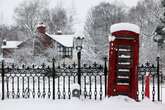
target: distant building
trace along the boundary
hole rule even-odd
[[[35,45],[36,45],[38,46],[34,49],[38,52],[35,52],[35,56],[36,54],[40,54],[41,53],[37,50],[40,50],[36,48],[39,47],[37,48],[42,48],[44,49],[56,47],[57,50],[56,50],[59,57],[64,58],[72,58],[73,54],[73,50],[74,44],[73,46],[74,40],[75,35],[65,35],[61,33],[63,32],[59,31],[55,34],[48,34],[46,31],[46,26],[42,24],[39,24],[37,27],[37,39],[35,43]],[[39,41],[40,43],[37,42]],[[42,49],[41,52],[42,54]]]
[[[22,41],[9,41],[3,40],[2,47],[1,45],[2,53],[2,57],[5,58],[11,58],[12,57],[12,53],[17,49],[19,48],[22,43]]]
[[[3,43],[1,47],[2,51],[2,57],[5,58],[12,58],[12,56],[15,51],[16,50],[24,48],[30,45],[32,49],[33,47],[34,49],[34,56],[37,56],[45,53],[43,52],[46,51],[48,49],[55,49],[52,51],[58,52],[56,53],[52,53],[58,55],[58,57],[62,58],[67,58],[72,59],[73,55],[74,41],[75,35],[65,35],[60,31],[59,31],[55,34],[48,34],[46,31],[46,26],[42,23],[41,23],[36,27],[37,29],[37,33],[34,37],[34,39],[30,40],[29,39],[24,41],[9,41],[3,40]],[[50,54],[52,54],[51,52]]]

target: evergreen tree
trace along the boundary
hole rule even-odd
[[[162,0],[161,4],[163,9],[163,13],[161,14],[163,14],[161,18],[160,19],[161,22],[157,27],[155,31],[156,33],[156,37],[155,35],[154,41],[158,43],[158,47],[163,47],[163,45],[165,41],[165,0]]]
[[[92,9],[88,11],[90,12],[88,13],[84,28],[84,33],[85,39],[89,40],[86,42],[84,42],[88,44],[85,44],[84,49],[85,52],[89,51],[91,51],[87,53],[91,54],[89,55],[82,53],[82,54],[88,58],[90,58],[87,56],[94,56],[94,55],[96,56],[92,58],[96,59],[97,57],[97,60],[103,60],[103,56],[104,57],[108,55],[108,37],[110,34],[110,26],[115,23],[118,23],[124,21],[125,16],[125,12],[124,8],[114,5],[116,4],[111,4],[107,2],[101,2],[101,3],[91,8]],[[90,60],[92,61],[91,57]],[[91,52],[92,50],[94,52]]]
[[[154,38],[154,41],[157,43],[158,53],[159,54],[161,63],[159,64],[161,64],[160,67],[162,70],[162,71],[164,75],[165,67],[165,0],[162,0],[161,2],[161,6],[163,7],[161,7],[163,11],[162,12],[162,16],[160,18],[160,23],[156,28],[155,32],[156,34]]]

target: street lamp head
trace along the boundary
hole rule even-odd
[[[81,51],[82,47],[83,39],[85,38],[81,37],[77,37],[75,41],[76,50]]]

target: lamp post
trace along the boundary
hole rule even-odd
[[[83,40],[85,38],[81,37],[83,38],[79,37],[77,37],[75,41],[75,44],[77,52],[78,68],[78,83],[80,86],[81,88],[81,53]]]

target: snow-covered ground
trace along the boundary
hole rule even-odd
[[[125,96],[118,96],[107,98],[103,98],[103,100],[94,100],[94,97],[92,100],[81,98],[82,99],[75,98],[71,98],[71,100],[67,99],[57,99],[57,97],[56,96],[56,100],[49,99],[38,98],[32,99],[33,98],[27,99],[21,99],[23,98],[17,99],[7,99],[6,96],[4,101],[0,100],[0,110],[42,110],[48,109],[49,110],[55,110],[53,109],[60,110],[111,110],[109,109],[114,110],[165,110],[165,85],[162,85],[161,93],[162,95],[162,102],[156,102],[158,101],[153,102],[151,101],[152,99],[148,99],[146,98],[143,100],[139,102],[134,101],[134,100],[129,98]],[[150,95],[152,92],[152,84],[150,87]],[[139,83],[139,91],[141,91],[141,86]],[[62,89],[62,82],[60,82],[61,87],[59,88]],[[99,91],[99,85],[97,85],[98,93]],[[157,87],[155,87],[155,90],[157,94]],[[71,90],[73,87],[73,83],[71,86]],[[156,101],[157,100],[157,96],[155,96]],[[10,86],[10,92],[12,88]],[[56,91],[57,89],[57,84],[56,86]],[[20,87],[22,87],[21,84]],[[68,88],[67,85],[66,88]],[[88,85],[87,88],[89,88]],[[42,89],[42,84],[41,87]],[[152,94],[151,97],[152,98]]]
[[[161,84],[160,89],[160,100],[162,100],[165,104],[165,84]],[[138,86],[139,95],[138,99],[141,100],[142,100],[142,83],[141,85],[140,80]],[[154,84],[155,88],[154,86],[155,90],[154,93],[155,91],[154,99],[156,100],[158,100],[158,96],[157,98],[158,94],[157,84],[156,83]],[[153,91],[153,86],[151,81],[150,88],[150,100],[152,100],[153,98],[153,93],[152,95]],[[144,93],[145,91],[145,84],[144,86]]]
[[[165,94],[162,94],[162,102],[152,102],[151,99],[149,99],[145,98],[143,101],[137,102],[125,96],[118,96],[107,98],[103,98],[103,100],[97,100],[91,99],[93,100],[86,99],[80,98],[82,99],[74,98],[70,99],[72,100],[64,99],[59,99],[61,100],[55,99],[57,100],[38,98],[40,99],[21,99],[10,99],[0,100],[0,110],[40,110],[46,110],[44,109],[52,110],[56,109],[57,110],[110,110],[108,109],[117,110],[165,110]],[[165,88],[163,85],[162,92],[163,93],[165,93]]]
[[[125,96],[118,96],[107,98],[103,98],[103,100],[97,100],[91,99],[93,100],[86,99],[80,98],[82,99],[74,98],[70,99],[72,100],[64,99],[66,100],[62,99],[58,100],[59,99],[54,100],[50,99],[42,99],[44,98],[36,99],[21,99],[10,99],[0,100],[0,110],[46,110],[44,109],[52,110],[56,109],[57,110],[110,110],[108,109],[115,110],[165,110],[165,94],[162,94],[163,101],[161,102],[152,102],[151,99],[149,99],[145,98],[143,101],[137,102]],[[165,93],[165,88],[163,84],[162,93]]]
[[[24,99],[8,100],[0,101],[0,110],[165,110],[165,104],[157,103],[155,103],[147,99],[146,99],[141,102],[137,102],[125,96],[118,96],[114,97],[108,98],[101,100],[103,101],[85,100],[74,99],[68,100],[46,100],[38,99],[40,100],[30,99]]]
[[[163,85],[162,88],[161,92],[162,98],[162,103],[164,103],[165,105],[165,85]]]

